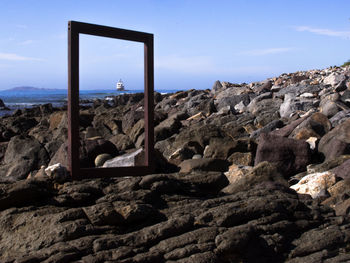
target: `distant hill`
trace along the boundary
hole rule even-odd
[[[40,91],[51,90],[49,91],[56,90],[60,90],[58,89],[52,89],[40,88],[28,86],[23,86],[19,87],[15,87],[10,89],[4,90],[7,91]]]

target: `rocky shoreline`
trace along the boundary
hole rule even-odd
[[[67,167],[67,118],[65,109],[54,108],[49,104],[25,110],[18,110],[10,116],[0,117],[0,262],[10,262],[257,262],[350,262],[350,256],[350,159],[350,67],[334,67],[326,69],[306,71],[286,74],[260,82],[237,84],[217,81],[211,90],[192,90],[163,95],[155,92],[155,129],[156,169],[155,174],[142,177],[109,178],[75,181],[45,168],[58,163]],[[120,165],[138,164],[142,159],[141,150],[144,140],[143,94],[126,94],[107,100],[95,100],[92,107],[83,107],[80,113],[81,165],[85,167],[101,166],[113,160]]]

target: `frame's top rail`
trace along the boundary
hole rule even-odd
[[[141,42],[145,43],[146,42],[153,38],[153,34],[142,32],[136,31],[117,28],[86,23],[73,21],[68,21],[68,28],[74,32],[79,33],[105,37],[115,38],[132,41]]]

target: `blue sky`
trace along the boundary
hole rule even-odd
[[[229,1],[163,0],[126,1],[112,0],[89,1],[75,0],[48,1],[34,0],[0,0],[0,90],[20,86],[33,86],[43,88],[67,88],[67,21],[73,20],[153,33],[155,42],[155,89],[203,89],[210,88],[215,80],[235,82],[247,82],[263,80],[284,73],[340,65],[350,58],[350,0],[303,0],[273,0],[233,0]],[[82,35],[80,46],[81,66],[80,71],[81,89],[112,88],[121,77],[128,88],[143,89],[143,49],[142,44]]]

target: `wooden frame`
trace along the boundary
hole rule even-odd
[[[73,179],[77,179],[101,177],[134,176],[149,174],[153,172],[154,168],[154,62],[153,39],[153,34],[122,29],[85,23],[73,21],[69,21],[68,24],[68,154],[69,166],[68,168]],[[80,145],[79,130],[79,34],[85,34],[97,36],[139,42],[144,43],[144,96],[145,142],[145,164],[142,166],[124,167],[108,168],[81,168],[79,162],[79,149]]]

